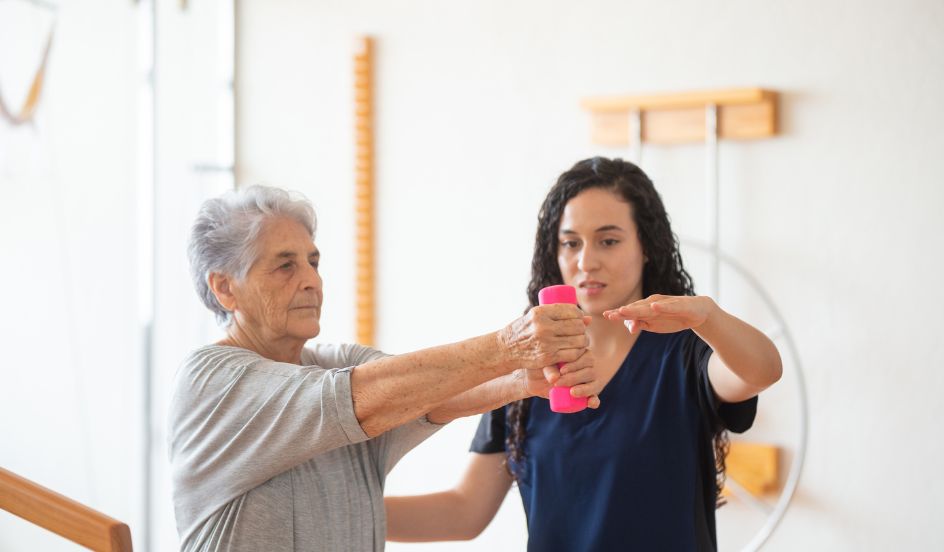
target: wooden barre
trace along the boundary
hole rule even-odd
[[[95,551],[106,552],[132,552],[132,542],[129,527],[123,523],[73,500],[0,467],[0,508],[59,535],[73,542]]]

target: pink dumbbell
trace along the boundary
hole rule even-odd
[[[558,413],[574,413],[587,408],[588,397],[573,397],[570,392],[571,387],[553,387],[549,392],[550,406],[551,410]],[[555,285],[543,288],[539,291],[538,298],[540,305],[564,303],[577,305],[575,288],[568,285]],[[565,363],[558,363],[559,368]]]

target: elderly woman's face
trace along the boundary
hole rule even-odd
[[[257,240],[258,255],[244,280],[234,285],[234,294],[236,298],[236,314],[241,324],[248,325],[267,338],[295,338],[307,340],[317,336],[320,331],[320,314],[322,302],[322,280],[318,272],[319,253],[304,226],[291,219],[281,217],[266,222]]]

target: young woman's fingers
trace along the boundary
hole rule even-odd
[[[561,376],[555,383],[556,386],[571,387],[575,385],[593,382],[596,378],[596,374],[590,365],[582,368],[573,370]]]
[[[598,396],[594,395],[588,398],[588,408],[595,409],[599,408],[600,404],[600,400]]]
[[[622,317],[628,319],[646,319],[658,315],[653,310],[650,303],[636,303],[621,307],[617,310]]]
[[[571,386],[570,394],[574,397],[590,397],[598,394],[600,390],[596,388],[599,386],[594,382],[592,383],[587,383]]]
[[[568,373],[583,369],[593,365],[593,356],[589,349],[584,349],[578,358],[575,360],[565,364],[560,367],[560,374],[564,375]]]
[[[641,331],[649,329],[651,326],[647,321],[637,320],[629,320],[624,323],[629,330],[631,334],[635,335],[641,332]]]
[[[686,307],[682,301],[675,299],[669,299],[667,300],[655,302],[651,304],[652,309],[657,313],[668,314],[678,314],[686,311]]]
[[[613,321],[621,321],[625,318],[619,313],[618,309],[616,310],[605,311],[603,314],[603,317],[608,320]]]
[[[544,376],[548,383],[554,385],[561,378],[561,374],[559,369],[555,366],[547,366],[542,369]]]

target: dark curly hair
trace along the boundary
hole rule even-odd
[[[562,284],[563,280],[557,260],[559,244],[558,237],[559,227],[564,208],[571,199],[587,189],[598,188],[611,191],[621,197],[632,206],[632,212],[644,254],[648,260],[644,265],[642,283],[644,298],[654,294],[677,295],[695,295],[692,280],[683,264],[676,235],[672,231],[669,219],[660,196],[648,176],[637,166],[621,159],[595,157],[580,161],[561,175],[548,193],[539,211],[530,282],[527,289],[529,308],[538,305],[538,291],[546,286]],[[510,430],[506,438],[507,469],[518,480],[523,464],[527,417],[530,399],[510,403],[507,413]],[[723,428],[713,427],[713,439],[716,474],[716,496],[720,497],[720,491],[724,484],[725,459],[729,445],[727,432]]]

